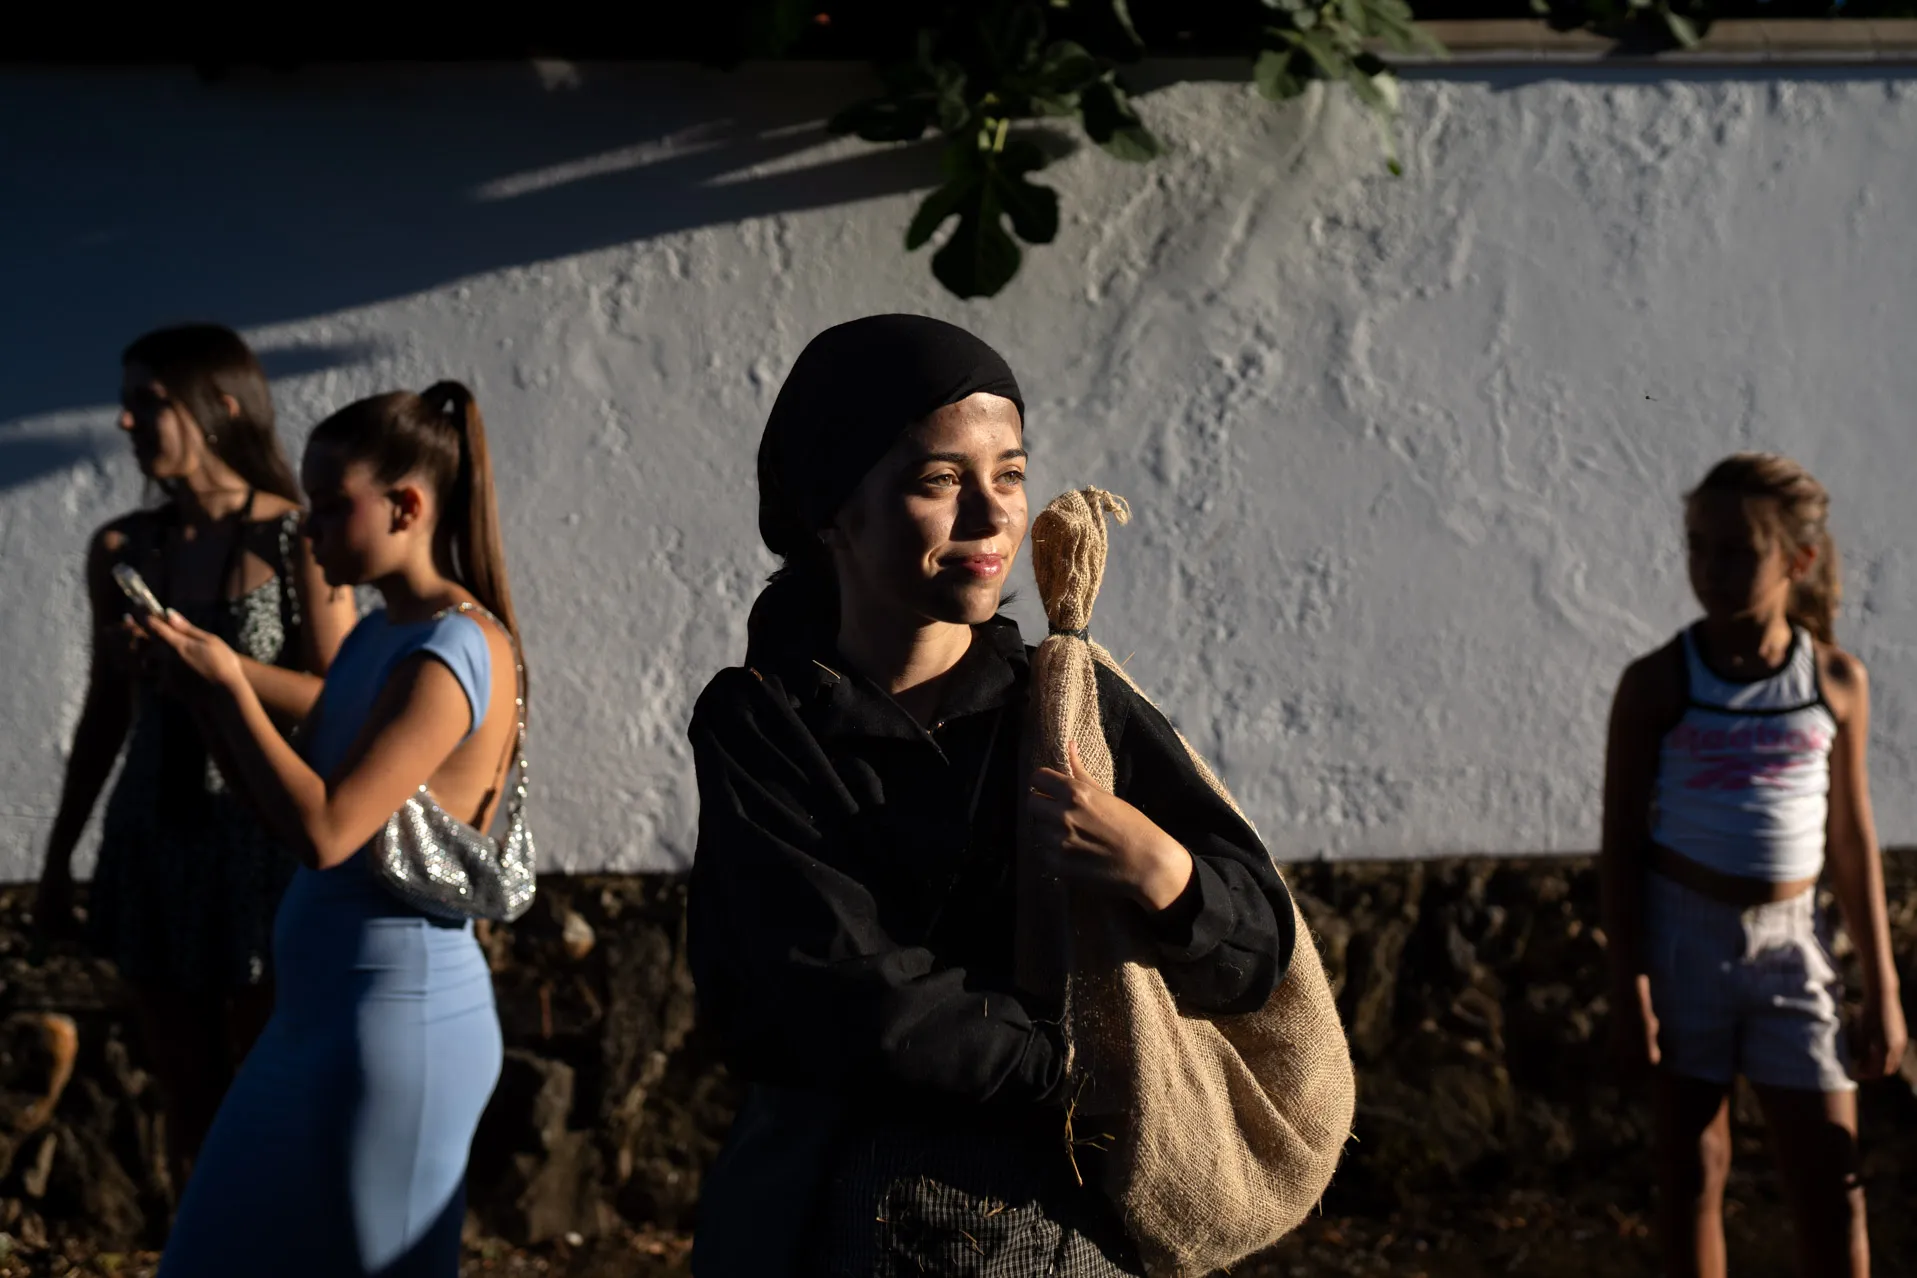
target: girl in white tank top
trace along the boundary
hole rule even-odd
[[[1663,740],[1657,773],[1652,838],[1658,845],[1722,874],[1780,884],[1816,878],[1823,868],[1830,783],[1830,755],[1839,725],[1823,697],[1814,642],[1803,626],[1794,626],[1785,664],[1774,673],[1737,681],[1713,672],[1700,657],[1694,626],[1681,634],[1687,693],[1683,716]]]
[[[1830,643],[1839,584],[1825,491],[1799,465],[1770,454],[1739,454],[1718,464],[1685,502],[1690,581],[1706,617],[1626,670],[1614,701],[1607,748],[1603,848],[1604,923],[1611,958],[1614,1044],[1626,1069],[1656,1066],[1661,1215],[1670,1273],[1724,1275],[1722,1200],[1729,1164],[1729,1096],[1739,1073],[1757,1090],[1796,1207],[1805,1274],[1866,1274],[1862,1193],[1853,1184],[1857,1112],[1853,1079],[1895,1071],[1907,1040],[1867,785],[1868,690],[1862,664]],[[1820,931],[1814,884],[1826,869],[1859,957],[1865,994],[1854,1062],[1847,1050],[1834,964]]]

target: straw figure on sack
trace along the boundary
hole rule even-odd
[[[1112,1141],[1103,1161],[1104,1184],[1152,1278],[1192,1278],[1223,1268],[1273,1244],[1302,1220],[1327,1187],[1350,1131],[1356,1097],[1351,1059],[1323,967],[1301,915],[1292,904],[1296,941],[1287,975],[1260,1009],[1236,1016],[1212,1016],[1181,1010],[1133,920],[1044,876],[1042,856],[1023,855],[1021,936],[1069,935],[1072,953],[1047,955],[1029,945],[1021,955],[1024,979],[1041,985],[1057,981],[1063,957],[1068,1041],[1080,1102],[1068,1119],[1067,1140],[1084,1139],[1087,1127],[1105,1127]],[[1038,765],[1075,772],[1108,789],[1113,785],[1113,755],[1101,716],[1099,668],[1145,699],[1106,650],[1086,635],[1107,555],[1106,513],[1128,523],[1130,510],[1122,499],[1089,487],[1057,498],[1033,524],[1034,570],[1052,633],[1034,654],[1027,748]],[[1180,735],[1193,767],[1218,796],[1243,816],[1216,775]]]

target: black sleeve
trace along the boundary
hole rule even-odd
[[[1010,993],[970,989],[964,970],[942,965],[927,949],[897,944],[878,923],[878,907],[867,888],[832,863],[833,849],[821,830],[850,799],[780,691],[746,670],[723,671],[700,699],[690,729],[700,792],[699,837],[690,889],[688,945],[701,1015],[717,1032],[731,1070],[751,1081],[835,1090],[900,1087],[976,1102],[1038,1103],[1063,1092],[1064,1039],[1057,1024],[1036,1022]]]
[[[1221,1015],[1246,1013],[1264,1005],[1287,971],[1296,940],[1296,924],[1290,895],[1263,845],[1245,821],[1204,780],[1165,716],[1112,671],[1097,668],[1102,718],[1114,752],[1116,791],[1191,852],[1194,864],[1192,879],[1178,901],[1148,919],[1159,942],[1159,968],[1175,998],[1195,1011]]]

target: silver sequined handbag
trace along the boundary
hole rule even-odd
[[[523,814],[527,792],[525,669],[516,638],[489,610],[466,602],[436,614],[435,621],[454,612],[481,614],[505,631],[514,649],[518,724],[511,748],[516,778],[506,803],[504,836],[498,840],[445,812],[423,784],[390,818],[371,844],[377,873],[392,893],[423,913],[450,920],[478,919],[511,922],[527,911],[535,895],[535,848]]]

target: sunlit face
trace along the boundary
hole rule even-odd
[[[939,410],[907,432],[865,478],[827,531],[843,598],[855,610],[900,611],[914,619],[967,624],[988,621],[997,611],[1004,587],[1028,526],[1021,417],[1012,400],[980,392]]]
[[[195,472],[206,447],[201,429],[187,410],[170,397],[166,388],[146,366],[133,362],[123,367],[119,427],[128,434],[139,468],[147,477],[158,480],[177,479]]]
[[[348,587],[376,580],[390,570],[403,554],[396,535],[396,506],[391,485],[379,485],[369,464],[362,461],[346,461],[332,448],[324,444],[309,445],[302,463],[302,483],[311,502],[304,526],[315,559],[330,587]]]
[[[1704,492],[1688,503],[1685,520],[1688,551],[1688,572],[1693,591],[1709,617],[1723,619],[1757,615],[1783,608],[1793,583],[1807,571],[1815,552],[1794,549],[1753,516],[1746,499],[1735,493]]]

